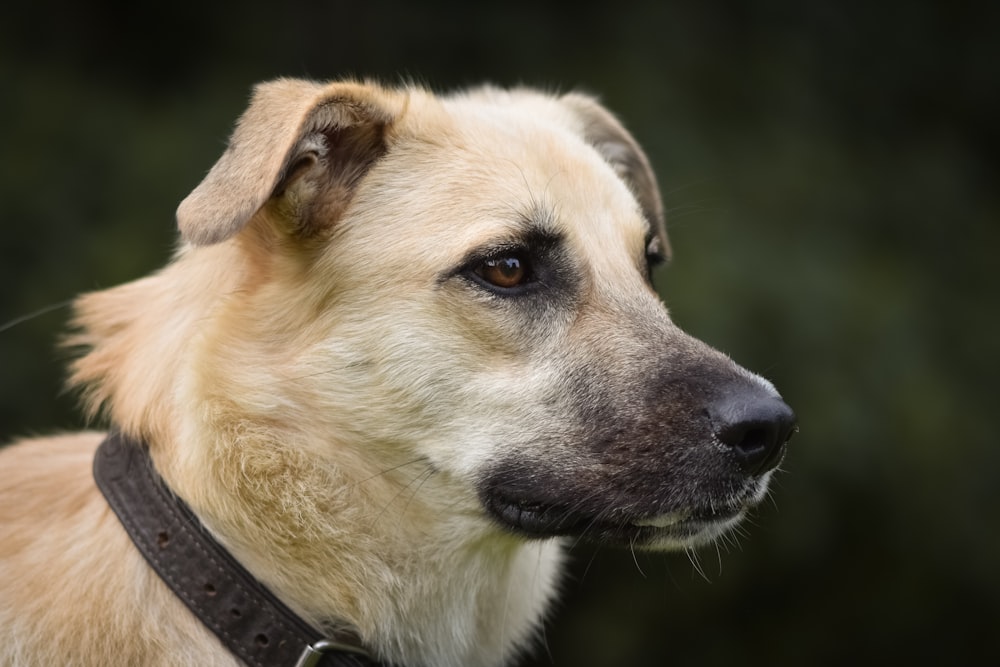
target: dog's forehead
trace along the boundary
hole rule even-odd
[[[454,197],[463,201],[468,210],[488,213],[474,218],[481,220],[486,235],[506,218],[512,226],[523,227],[523,222],[544,221],[551,231],[566,231],[569,237],[602,246],[609,251],[618,246],[630,253],[650,234],[649,225],[631,191],[609,163],[583,138],[581,121],[555,98],[528,91],[522,93],[484,89],[445,100],[444,142],[435,136],[435,150],[450,153],[447,159],[439,161],[452,171],[449,186]]]

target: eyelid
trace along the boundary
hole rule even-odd
[[[660,266],[668,260],[665,252],[664,252],[662,239],[657,234],[648,238],[645,248],[645,255],[647,263],[652,267]]]
[[[663,256],[662,241],[658,235],[652,235],[647,238],[645,248],[647,256]]]
[[[489,289],[475,273],[474,269],[484,262],[511,256],[517,256],[531,265],[532,279],[518,289],[531,290],[544,282],[547,283],[554,264],[561,254],[559,250],[562,243],[562,234],[543,229],[529,229],[516,234],[494,238],[469,251],[458,263],[438,275],[437,282],[441,285],[456,277],[460,277],[485,289]]]
[[[499,260],[508,257],[515,257],[530,264],[534,258],[534,254],[530,248],[522,244],[516,243],[498,244],[479,249],[468,255],[455,273],[460,273],[473,270],[487,262]]]
[[[468,253],[455,269],[442,276],[443,279],[465,272],[483,262],[508,256],[516,255],[536,264],[547,256],[549,252],[560,244],[562,236],[541,230],[533,230],[532,232],[520,234],[512,238],[500,238],[484,244]]]
[[[662,240],[658,235],[654,235],[647,240],[644,259],[645,263],[645,276],[648,283],[653,286],[653,272],[656,268],[666,264],[668,259],[662,248],[663,244]]]

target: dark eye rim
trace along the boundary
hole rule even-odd
[[[663,243],[659,236],[653,235],[647,241],[645,249],[645,257],[647,278],[652,284],[653,271],[657,268],[666,265],[668,261],[668,257],[662,248]]]
[[[542,229],[526,229],[515,235],[497,238],[470,251],[450,269],[439,274],[438,282],[441,286],[453,279],[458,279],[467,286],[490,298],[528,297],[542,290],[563,289],[570,279],[571,269],[566,265],[562,234]],[[483,279],[475,270],[485,262],[515,256],[527,267],[527,278],[516,286],[509,288],[499,287]]]
[[[663,253],[657,252],[646,252],[646,261],[650,268],[656,268],[667,264],[667,257]]]

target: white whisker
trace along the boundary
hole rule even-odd
[[[50,305],[39,309],[30,313],[13,319],[3,324],[0,324],[0,333],[4,332],[23,323],[44,315],[59,309],[71,306],[73,302],[71,299],[66,301]]]

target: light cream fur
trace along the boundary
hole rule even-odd
[[[171,264],[151,277],[79,298],[72,345],[82,348],[70,381],[82,390],[89,411],[146,440],[161,475],[242,563],[307,620],[349,622],[377,656],[415,667],[470,667],[508,664],[533,639],[557,586],[562,554],[557,540],[525,540],[503,531],[484,515],[475,492],[476,474],[507,441],[525,447],[540,422],[559,428],[548,399],[564,390],[565,349],[578,337],[601,338],[592,322],[610,322],[624,306],[665,312],[639,270],[651,224],[667,249],[655,181],[637,145],[611,116],[590,98],[486,89],[441,98],[417,87],[393,89],[357,82],[322,84],[285,80],[259,86],[224,155],[177,211],[183,242]],[[0,451],[0,665],[231,665],[235,660],[183,607],[144,564],[90,479],[91,456],[102,434],[90,433],[20,442]],[[508,238],[537,205],[552,210],[584,277],[579,322],[553,317],[525,326],[458,281],[441,278],[471,249]]]

